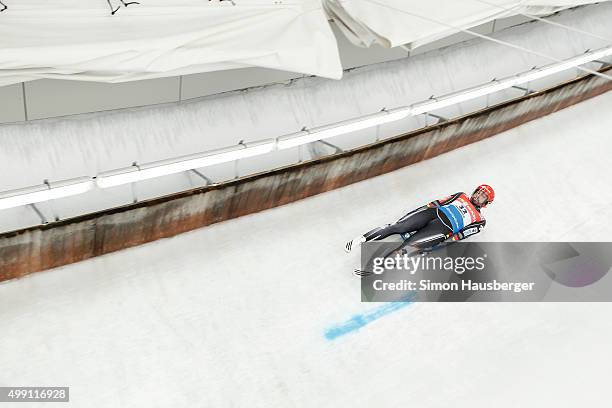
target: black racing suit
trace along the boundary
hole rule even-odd
[[[452,203],[465,193],[460,192],[441,200],[436,200],[409,213],[399,219],[396,223],[383,226],[364,234],[366,241],[381,240],[395,234],[401,235],[404,240],[402,247],[411,246],[417,249],[429,249],[451,238],[456,241],[464,239],[479,232],[487,224],[484,219],[459,227],[448,218],[439,208]],[[480,214],[480,207],[474,206],[475,210]]]

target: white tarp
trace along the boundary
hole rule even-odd
[[[508,17],[520,13],[547,14],[566,8],[578,5],[598,2],[594,0],[426,0],[323,0],[326,11],[338,26],[354,44],[367,47],[375,43],[388,47],[404,45],[411,49],[461,31],[455,27],[468,28],[483,24],[498,18]]]
[[[277,69],[340,79],[342,70],[335,39],[319,0],[237,0],[233,1],[183,0],[140,0],[141,5],[122,6],[113,17],[106,0],[2,0],[9,8],[0,14],[0,85],[42,78],[55,78],[110,82],[117,82],[253,66]],[[121,5],[120,0],[112,0],[116,7]]]
[[[113,16],[106,0],[2,0],[9,8],[0,13],[0,86],[34,79],[47,78],[108,82],[121,82],[246,67],[263,67],[339,79],[343,74],[335,37],[327,21],[330,17],[354,43],[365,47],[377,42],[387,47],[403,45],[415,47],[457,32],[450,26],[466,28],[514,14],[483,1],[522,11],[544,13],[595,0],[284,0],[140,0],[140,4],[123,7],[119,0],[109,0],[119,11]],[[417,17],[418,15],[443,22],[443,24]]]

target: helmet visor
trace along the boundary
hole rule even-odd
[[[480,207],[482,207],[488,204],[488,197],[484,189],[480,188],[479,187],[472,195],[471,199],[472,203]]]

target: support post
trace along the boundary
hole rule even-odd
[[[513,85],[512,88],[520,90],[525,92],[525,95],[527,95],[533,92],[532,90],[531,90],[527,87],[523,87],[515,85]]]
[[[55,210],[53,205],[51,201],[49,201],[48,204],[50,208],[55,221],[59,221],[60,219]],[[46,178],[43,182],[47,187],[49,189],[51,189],[51,187],[49,182]]]
[[[130,183],[130,187],[132,196],[133,203],[137,203],[138,202],[137,193],[136,189],[135,182],[131,182],[133,183]],[[134,162],[133,161],[132,166],[138,167],[137,162]]]
[[[213,182],[213,181],[209,178],[197,170],[196,169],[192,169],[191,172],[192,172],[205,181],[207,186],[214,183]]]
[[[448,119],[439,115],[434,114],[432,113],[426,112],[425,114],[426,116],[430,116],[434,118],[438,119],[438,122],[436,123],[441,123],[447,121]]]
[[[37,215],[40,219],[42,224],[47,224],[48,222],[48,221],[44,215],[38,208],[35,204],[31,203],[32,204],[28,204],[28,205]]]
[[[332,148],[335,149],[335,154],[342,153],[345,151],[343,149],[333,144],[323,140],[319,140],[315,141]]]
[[[239,178],[239,159],[236,159],[234,162],[234,178],[237,179]],[[238,144],[244,146],[246,149],[246,146],[244,142],[244,140],[240,140]]]

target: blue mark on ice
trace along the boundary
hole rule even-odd
[[[355,315],[345,322],[335,325],[326,329],[324,335],[327,340],[334,340],[340,337],[355,331],[367,325],[372,322],[403,308],[408,306],[413,303],[409,301],[387,303],[367,312]]]

